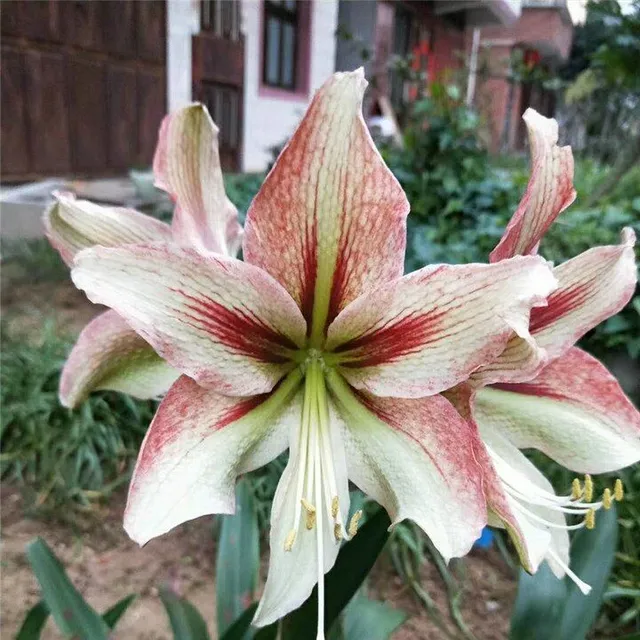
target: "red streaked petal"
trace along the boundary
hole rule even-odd
[[[238,475],[264,465],[286,449],[292,421],[300,420],[300,402],[294,398],[301,377],[295,373],[270,394],[245,398],[224,396],[199,386],[187,376],[181,376],[172,387],[161,404],[143,442],[130,486],[124,521],[125,529],[133,540],[142,544],[184,522],[202,515],[218,513],[233,513],[235,508],[235,480]]]
[[[327,325],[348,303],[373,286],[402,275],[409,205],[400,185],[385,165],[371,139],[362,116],[362,100],[366,84],[362,70],[350,73],[337,73],[319,90],[293,137],[285,148],[252,204],[247,215],[243,250],[246,260],[266,270],[282,284],[297,302],[310,325],[313,315],[313,333],[319,341]]]
[[[124,320],[113,311],[108,311],[101,314],[91,321],[81,333],[66,362],[61,375],[59,393],[62,405],[75,409],[94,390],[114,390],[123,392],[138,398],[154,398],[166,392],[180,374],[159,357],[148,343],[143,340]]]
[[[486,523],[486,512],[480,469],[475,460],[474,451],[480,444],[476,429],[461,418],[451,404],[442,396],[411,399],[381,398],[362,393],[353,393],[337,372],[332,372],[327,378],[337,413],[344,423],[343,432],[349,477],[358,487],[386,508],[394,525],[408,517],[424,530],[446,560],[466,554]]]
[[[162,123],[153,164],[156,185],[170,194],[176,203],[172,225],[176,241],[180,244],[208,250],[225,255],[235,255],[240,243],[241,228],[237,220],[237,209],[226,197],[218,149],[218,129],[212,120],[205,106],[201,104],[192,104],[166,116]]]
[[[633,296],[637,280],[637,271],[634,254],[635,234],[631,228],[625,228],[622,233],[622,244],[592,248],[553,269],[560,287],[549,296],[547,307],[532,310],[530,328],[531,333],[540,347],[544,348],[550,358],[556,358],[566,351],[588,331],[623,308]]]
[[[525,193],[516,211],[512,217],[500,241],[490,256],[491,263],[518,255],[535,254],[541,239],[558,215],[575,200],[576,194],[572,181],[574,169],[572,152],[569,146],[561,147],[557,146],[558,136],[558,126],[556,121],[543,116],[530,108],[522,115],[528,129],[531,153],[531,176]]]
[[[511,442],[519,448],[537,448],[567,467],[581,473],[600,473],[616,471],[640,460],[640,414],[625,395],[617,381],[599,361],[578,348],[572,348],[565,354],[547,366],[534,380],[521,384],[498,384],[478,392],[473,413],[481,429],[485,422],[506,434]]]
[[[177,369],[193,378],[202,385],[230,395],[249,395],[269,391],[281,377],[295,366],[289,356],[304,343],[306,325],[296,304],[282,287],[266,273],[255,267],[231,258],[213,254],[203,255],[196,250],[164,245],[141,246],[116,249],[94,249],[83,252],[77,257],[72,274],[75,284],[86,292],[90,300],[109,306],[119,314],[165,359]]]
[[[464,380],[480,366],[493,360],[502,352],[514,332],[524,334],[527,329],[531,306],[541,304],[556,284],[548,266],[538,257],[529,256],[516,258],[491,265],[443,265],[426,268],[387,284],[361,297],[346,308],[329,328],[327,350],[334,351],[342,373],[353,386],[381,396],[416,397],[435,394]]]
[[[50,243],[60,254],[67,265],[72,266],[74,258],[81,250],[95,246],[105,246],[110,247],[158,241],[171,241],[172,235],[170,227],[162,222],[132,209],[101,206],[85,200],[77,200],[73,194],[58,192],[54,194],[56,201],[45,212],[43,219],[46,234]]]

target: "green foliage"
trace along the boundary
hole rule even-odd
[[[45,238],[25,240],[11,240],[3,239],[0,243],[0,250],[2,257],[3,281],[9,281],[13,284],[59,282],[68,278],[69,271],[67,266]]]
[[[259,530],[255,502],[249,480],[245,477],[238,482],[236,488],[236,513],[232,515],[222,516],[216,563],[216,596],[218,635],[222,636],[232,623],[237,619],[253,600],[257,586],[260,561]]]
[[[41,588],[43,599],[29,611],[18,634],[18,640],[37,640],[50,613],[63,637],[86,640],[107,640],[111,630],[125,612],[136,596],[131,595],[123,599],[101,616],[86,602],[68,578],[61,563],[45,542],[38,537],[27,547],[27,557]]]
[[[513,186],[508,172],[492,168],[488,156],[480,141],[478,116],[465,106],[456,87],[432,84],[430,96],[420,100],[415,105],[404,133],[404,147],[400,149],[390,146],[383,147],[383,155],[404,189],[411,204],[406,270],[413,270],[428,263],[477,261],[491,249],[500,237],[502,226],[508,217],[505,213],[512,198]]]
[[[510,636],[511,640],[534,640],[539,637],[551,640],[583,640],[596,620],[613,563],[618,533],[618,525],[615,508],[608,512],[600,512],[596,529],[592,531],[583,528],[573,537],[570,554],[572,570],[593,588],[586,597],[568,577],[558,580],[545,563],[532,577],[521,570],[518,593],[513,613]]]
[[[238,209],[239,213],[240,221],[244,223],[245,216],[251,202],[258,191],[264,179],[265,175],[257,173],[258,174],[225,174],[224,179],[227,196]]]
[[[0,456],[0,472],[2,479],[16,482],[25,488],[32,506],[46,510],[62,512],[60,507],[71,505],[88,508],[95,498],[108,495],[113,489],[127,480],[130,463],[135,460],[140,444],[153,415],[155,403],[136,401],[124,395],[106,392],[93,395],[74,412],[60,406],[57,393],[61,368],[71,343],[56,336],[51,325],[43,329],[42,340],[37,344],[13,337],[3,327],[1,383],[2,412],[0,426],[2,445]]]
[[[173,591],[167,587],[164,587],[159,590],[160,597],[167,612],[175,640],[210,640],[206,624],[204,620],[196,608],[187,600],[179,596]]]

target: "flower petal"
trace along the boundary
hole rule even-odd
[[[205,106],[201,104],[192,104],[166,116],[162,123],[153,164],[156,186],[168,192],[176,202],[172,226],[176,241],[180,244],[225,255],[235,255],[240,245],[241,228],[237,219],[237,208],[226,198],[218,149],[218,129],[212,120]]]
[[[475,460],[474,449],[481,446],[476,429],[462,419],[451,404],[442,395],[415,399],[380,398],[361,393],[355,394],[334,370],[327,378],[338,411],[344,421],[343,433],[349,477],[359,488],[382,504],[389,513],[394,525],[409,517],[427,533],[446,560],[463,555],[469,550],[486,523],[486,512],[480,469]]]
[[[197,250],[164,245],[148,245],[114,249],[98,248],[82,252],[77,258],[71,275],[77,287],[86,291],[91,300],[113,308],[170,364],[202,385],[230,395],[251,395],[268,391],[293,365],[289,356],[305,341],[305,323],[295,303],[283,288],[264,271],[232,258],[212,254],[202,255]]]
[[[43,219],[46,234],[51,244],[60,254],[67,265],[72,266],[75,255],[83,249],[98,245],[110,247],[159,241],[170,241],[172,236],[171,229],[167,224],[132,209],[101,206],[85,200],[77,200],[73,194],[58,192],[54,194],[56,201],[45,212]]]
[[[554,560],[549,551],[550,547],[561,559],[565,565],[569,565],[569,538],[567,530],[559,527],[566,527],[566,518],[560,511],[521,501],[506,491],[504,482],[523,491],[539,489],[547,493],[555,494],[552,485],[540,471],[514,446],[498,431],[486,425],[479,430],[488,452],[488,457],[497,473],[488,473],[485,466],[485,483],[492,483],[487,493],[489,510],[503,521],[497,525],[507,528],[519,554],[523,566],[531,573],[535,572],[543,560],[547,559],[554,573],[561,578],[565,572]],[[535,516],[542,518],[556,526],[548,527],[535,520]],[[525,510],[534,514],[534,518],[528,516]]]
[[[166,392],[180,374],[157,355],[150,345],[146,342],[119,316],[113,310],[101,314],[91,321],[81,333],[66,362],[61,376],[59,393],[61,402],[65,407],[74,408],[86,399],[90,392],[104,389],[120,391],[141,399],[157,397]]]
[[[262,466],[277,456],[286,448],[290,421],[299,418],[293,398],[301,379],[297,372],[288,377],[272,394],[245,398],[224,396],[199,386],[187,376],[181,376],[172,387],[158,409],[141,448],[131,483],[124,519],[124,527],[131,538],[141,545],[184,522],[202,515],[218,513],[233,513],[235,508],[235,480],[238,475]]]
[[[262,626],[270,624],[301,605],[309,596],[318,580],[318,553],[316,528],[307,531],[303,523],[296,523],[295,516],[297,504],[297,484],[300,460],[299,440],[300,424],[291,419],[291,425],[289,461],[278,484],[271,511],[270,554],[269,570],[264,592],[252,624]],[[347,470],[342,439],[342,422],[331,406],[329,423],[333,462],[342,520],[346,522],[349,510],[349,496]],[[328,572],[334,565],[341,545],[333,535],[333,523],[328,526],[322,525],[324,572]],[[284,546],[287,537],[296,525],[300,525],[291,551],[285,551]]]
[[[640,460],[640,414],[625,395],[614,377],[596,359],[577,348],[572,348],[569,352],[546,367],[536,379],[524,384],[503,384],[480,390],[475,401],[474,414],[482,433],[486,424],[506,435],[512,444],[519,448],[537,448],[563,465],[577,472],[600,473],[618,470]]]
[[[555,286],[555,281],[548,266],[538,257],[519,257],[492,265],[440,265],[423,269],[396,280],[362,296],[347,307],[329,327],[327,349],[335,351],[343,374],[354,387],[382,396],[415,397],[435,394],[464,380],[478,367],[495,359],[504,349],[514,331],[521,335],[527,334],[530,306],[544,303],[544,299]]]
[[[283,151],[248,211],[243,251],[247,261],[263,268],[281,282],[300,306],[307,321],[313,320],[312,336],[318,343],[324,335],[326,326],[348,303],[373,286],[402,275],[406,237],[406,220],[409,204],[398,182],[386,166],[371,139],[362,116],[362,101],[366,83],[362,69],[351,73],[336,73],[318,92],[293,137]]]
[[[604,320],[620,311],[633,296],[637,280],[637,273],[634,254],[635,234],[631,228],[625,228],[622,233],[622,244],[592,248],[553,269],[559,284],[559,288],[548,297],[548,307],[532,310],[530,328],[531,333],[540,347],[544,348],[550,358],[556,358],[573,346],[584,334]]]
[[[512,217],[500,241],[491,254],[490,261],[495,262],[518,255],[535,254],[541,239],[558,215],[575,200],[576,193],[572,183],[574,169],[572,152],[569,146],[561,147],[557,146],[558,136],[558,126],[556,121],[545,117],[530,108],[522,115],[528,129],[531,153],[531,176],[525,193],[516,211]]]

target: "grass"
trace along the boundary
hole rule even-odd
[[[2,326],[2,350],[1,391],[2,413],[0,423],[1,450],[0,457],[0,477],[24,488],[30,508],[43,513],[71,506],[88,510],[97,498],[105,497],[127,480],[129,472],[154,411],[153,403],[136,401],[118,393],[96,393],[76,411],[70,411],[59,404],[57,392],[61,368],[70,347],[70,342],[55,335],[51,326],[46,326],[38,343],[11,336]]]

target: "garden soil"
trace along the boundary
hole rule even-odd
[[[121,525],[125,494],[115,495],[109,505],[100,507],[95,513],[72,524],[51,520],[38,520],[25,517],[21,495],[17,490],[5,486],[2,491],[0,505],[2,516],[1,549],[2,558],[0,612],[1,638],[14,638],[26,613],[40,598],[38,585],[25,557],[26,544],[40,535],[51,547],[63,563],[72,582],[95,609],[101,613],[130,593],[140,594],[117,626],[113,638],[144,640],[172,640],[169,622],[158,595],[158,586],[168,585],[191,601],[203,615],[214,638],[215,620],[215,587],[213,581],[216,554],[211,518],[201,518],[181,526],[140,548],[127,537]],[[465,587],[460,608],[465,621],[478,640],[501,640],[507,637],[508,622],[516,587],[514,580],[498,551],[478,551],[461,561]],[[370,595],[406,612],[410,617],[393,636],[393,640],[439,640],[445,636],[432,621],[411,590],[396,575],[387,558],[383,556],[370,575]],[[435,566],[428,564],[422,570],[422,585],[432,598],[454,637],[455,628],[448,614],[446,592]],[[51,640],[60,637],[52,624],[48,624],[42,639]],[[265,574],[267,559],[265,555],[262,570]]]

